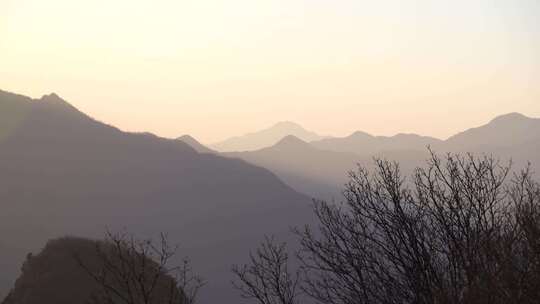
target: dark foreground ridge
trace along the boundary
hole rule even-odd
[[[107,227],[112,230],[126,229],[136,235],[152,236],[160,232],[168,232],[171,242],[183,245],[183,254],[192,258],[194,267],[208,282],[200,300],[204,303],[220,301],[237,302],[238,296],[230,287],[230,265],[244,259],[246,253],[266,234],[281,234],[289,231],[290,226],[301,225],[310,219],[309,198],[294,191],[267,170],[239,160],[199,153],[181,141],[165,139],[149,134],[127,133],[92,119],[56,96],[49,95],[39,100],[0,91],[0,249],[0,298],[5,297],[18,275],[25,255],[43,247],[47,240],[69,234],[83,237],[100,238]]]

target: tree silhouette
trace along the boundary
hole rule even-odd
[[[375,160],[375,170],[371,173],[362,168],[350,175],[350,181],[346,186],[344,204],[338,205],[320,201],[315,201],[314,210],[319,222],[318,228],[308,227],[295,230],[300,242],[299,257],[301,277],[301,290],[317,302],[329,304],[392,303],[444,304],[501,303],[540,303],[540,188],[529,169],[511,174],[511,164],[502,165],[491,156],[456,155],[448,154],[443,160],[433,153],[424,168],[418,168],[410,179],[402,177],[398,164],[383,160]],[[260,277],[268,277],[277,265],[261,267],[252,259],[251,267],[261,272]],[[256,285],[242,280],[245,285],[263,294],[269,290],[268,285]]]
[[[198,291],[205,284],[200,278],[193,274],[188,260],[184,259],[180,266],[169,266],[170,262],[177,253],[177,247],[171,247],[166,236],[162,233],[158,243],[151,240],[139,240],[130,235],[125,234],[106,232],[105,242],[97,242],[95,249],[99,266],[87,264],[79,255],[74,256],[78,263],[94,280],[101,288],[91,296],[90,303],[158,304],[162,303],[175,304],[191,304],[195,303]]]
[[[233,270],[240,282],[233,282],[233,286],[241,292],[242,297],[250,299],[255,299],[261,304],[297,304],[300,290],[299,285],[300,278],[298,273],[291,273],[288,268],[288,255],[286,249],[285,243],[277,244],[274,238],[267,237],[254,254],[250,254],[250,265],[238,266],[233,266]]]

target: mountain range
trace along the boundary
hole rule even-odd
[[[527,117],[516,112],[499,116],[484,125],[466,130],[444,140],[413,134],[400,134],[393,136],[376,136],[359,131],[342,138],[334,137],[308,142],[289,134],[275,145],[252,151],[222,153],[229,157],[238,158],[270,170],[296,190],[316,198],[341,200],[341,190],[348,179],[348,171],[353,170],[359,165],[370,168],[374,158],[383,158],[399,162],[404,175],[410,175],[416,167],[423,164],[429,155],[428,147],[434,151],[443,154],[448,152],[461,153],[491,154],[503,162],[513,161],[515,169],[521,169],[531,162],[532,167],[537,173],[540,168],[540,119]]]
[[[152,236],[165,231],[173,243],[180,243],[183,254],[190,257],[197,272],[209,282],[201,294],[201,303],[241,303],[237,293],[231,287],[231,264],[245,262],[250,249],[254,248],[265,234],[285,235],[293,225],[310,222],[309,198],[292,189],[267,170],[240,160],[207,153],[199,153],[181,140],[169,140],[146,133],[128,133],[100,122],[82,113],[54,93],[36,100],[0,90],[0,231],[0,299],[11,288],[27,253],[39,251],[49,239],[70,235],[93,238],[100,238],[106,230],[125,230],[142,237]]]
[[[268,169],[273,172],[278,176],[286,183],[298,191],[317,198],[329,198],[329,195],[334,195],[338,194],[342,186],[347,180],[347,172],[355,167],[359,157],[355,153],[329,151],[319,149],[308,143],[292,135],[288,135],[273,146],[253,151],[223,153],[223,155],[234,158],[239,158],[251,163]]]
[[[180,244],[184,255],[191,257],[194,268],[209,282],[201,292],[201,303],[243,303],[231,285],[231,264],[244,263],[264,235],[275,235],[281,239],[288,239],[290,227],[311,223],[313,219],[309,206],[312,198],[341,200],[340,191],[348,179],[347,172],[358,164],[370,168],[374,157],[380,157],[399,162],[405,175],[410,173],[428,157],[427,145],[437,153],[456,152],[489,153],[504,161],[512,158],[519,169],[530,161],[536,173],[540,167],[540,120],[515,113],[499,116],[482,126],[466,130],[444,140],[412,134],[403,134],[387,137],[358,132],[342,138],[322,137],[291,122],[279,123],[269,129],[234,138],[207,148],[188,134],[172,140],[146,133],[128,133],[89,117],[55,94],[48,94],[38,100],[0,90],[0,251],[0,300],[12,287],[27,253],[39,251],[47,241],[67,234],[79,237],[100,238],[106,230],[126,230],[144,238],[166,231],[171,241]]]
[[[211,148],[221,152],[226,152],[249,151],[261,149],[275,144],[281,140],[284,136],[292,135],[304,141],[310,141],[321,140],[325,137],[305,129],[301,126],[295,123],[287,121],[280,122],[266,129],[241,136],[233,137],[224,141],[210,145]]]
[[[329,138],[311,142],[312,145],[320,149],[333,151],[354,153],[360,155],[369,156],[383,151],[406,150],[415,150],[422,149],[428,146],[437,145],[443,141],[432,137],[422,136],[414,134],[399,134],[390,137],[384,136],[374,136],[364,132],[358,131],[346,137],[340,138]]]

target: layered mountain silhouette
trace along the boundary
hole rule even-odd
[[[485,125],[467,130],[445,140],[411,134],[384,137],[358,132],[343,138],[323,138],[290,122],[280,123],[269,129],[228,140],[212,147],[224,151],[237,151],[220,154],[202,145],[189,135],[171,141],[148,133],[128,133],[90,118],[55,94],[47,95],[38,100],[0,90],[0,239],[0,300],[12,286],[27,253],[41,249],[47,240],[68,234],[91,238],[101,237],[106,228],[113,230],[124,229],[142,237],[168,231],[171,241],[180,243],[184,249],[182,253],[192,258],[195,269],[209,282],[201,294],[201,303],[243,303],[230,285],[230,265],[245,263],[249,249],[255,248],[264,234],[285,235],[291,226],[311,222],[310,197],[339,199],[339,193],[347,179],[347,171],[355,169],[356,163],[369,168],[375,156],[398,161],[405,175],[409,174],[427,158],[427,145],[437,153],[454,152],[489,153],[504,161],[513,158],[517,170],[530,161],[536,173],[540,167],[540,120],[515,113],[500,116]]]
[[[516,113],[512,113],[503,115],[497,117],[485,125],[478,127],[469,129],[447,139],[439,149],[447,151],[460,152],[489,153],[506,162],[510,159],[513,161],[513,165],[516,169],[524,167],[530,162],[532,169],[536,172],[537,177],[540,172],[540,118],[532,118]]]
[[[368,156],[385,151],[404,150],[423,150],[425,147],[439,144],[441,140],[432,137],[422,136],[414,134],[399,134],[390,137],[384,136],[374,136],[364,132],[358,131],[348,136],[341,138],[328,138],[312,142],[312,145],[320,149],[343,152],[349,152],[361,155]]]
[[[348,178],[348,171],[354,169],[359,159],[358,155],[352,153],[321,150],[306,142],[292,135],[288,135],[273,146],[254,151],[224,153],[229,157],[240,158],[257,165],[268,169],[272,171],[288,184],[300,192],[308,194],[313,197],[320,198],[330,198],[333,196],[337,197]]]
[[[374,136],[364,132],[358,131],[346,137],[340,138],[328,138],[311,142],[313,146],[320,149],[344,152],[349,152],[365,156],[392,151],[409,150],[424,150],[428,146],[441,151],[471,152],[478,151],[488,152],[505,147],[513,147],[523,145],[533,145],[540,140],[540,119],[528,117],[518,113],[509,113],[495,118],[485,125],[469,129],[443,140],[415,134],[399,134],[390,137],[382,136]]]
[[[463,147],[476,150],[486,148],[513,146],[533,143],[540,141],[540,118],[530,118],[518,113],[509,113],[509,114],[498,116],[485,125],[476,128],[472,128],[451,137],[445,141],[445,146],[453,150],[459,150]]]
[[[323,139],[324,137],[310,131],[308,131],[296,123],[286,121],[284,122],[280,122],[267,129],[237,137],[233,137],[222,142],[211,145],[211,148],[215,149],[221,152],[236,152],[258,150],[275,144],[286,136],[291,135],[308,142]]]
[[[184,135],[182,136],[177,138],[177,140],[181,141],[187,144],[195,150],[200,153],[210,153],[214,154],[217,153],[217,152],[205,146],[198,141],[193,137],[189,135]]]
[[[478,155],[489,154],[499,159],[503,165],[507,164],[512,158],[514,169],[522,169],[529,161],[537,173],[540,168],[540,119],[531,118],[515,113],[498,116],[486,125],[470,129],[444,140],[412,134],[399,134],[391,137],[375,136],[362,132],[356,132],[344,138],[329,138],[308,143],[289,135],[275,145],[255,151],[228,153],[224,155],[242,159],[270,170],[295,189],[314,197],[326,199],[340,199],[340,193],[348,177],[347,172],[355,169],[357,164],[367,168],[372,168],[374,158],[381,158],[399,162],[404,175],[410,175],[417,166],[423,165],[429,154],[428,147],[437,153],[443,154],[449,152],[464,153],[471,152]]]
[[[165,139],[149,134],[126,133],[90,118],[53,93],[38,100],[0,91],[0,236],[0,297],[5,296],[18,275],[25,255],[42,247],[47,240],[68,234],[85,237],[101,237],[106,228],[113,230],[124,229],[137,235],[150,236],[162,231],[169,233],[170,240],[185,249],[182,253],[192,258],[194,268],[209,282],[201,296],[201,303],[240,303],[238,295],[230,286],[230,264],[244,262],[250,249],[255,247],[264,234],[279,234],[289,231],[290,225],[297,225],[310,220],[309,198],[293,190],[267,170],[239,160],[196,151],[182,141]]]
[[[410,172],[425,160],[428,150],[400,150],[379,152],[366,156],[348,152],[331,151],[320,149],[293,136],[287,136],[275,145],[271,147],[253,151],[225,153],[228,157],[239,158],[256,165],[269,169],[289,185],[300,192],[305,193],[316,199],[334,200],[338,201],[342,199],[341,193],[345,185],[349,180],[349,172],[357,169],[358,165],[368,168],[372,167],[374,158],[386,158],[400,162],[405,172]]]

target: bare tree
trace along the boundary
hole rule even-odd
[[[299,260],[301,276],[300,289],[316,301],[327,304],[388,304],[392,303],[431,304],[455,304],[540,303],[540,186],[533,179],[529,168],[512,175],[510,165],[502,165],[491,156],[477,158],[472,155],[448,155],[442,160],[433,152],[425,167],[416,169],[411,179],[402,177],[398,164],[383,160],[376,160],[374,173],[361,168],[353,172],[344,192],[346,200],[341,206],[316,200],[314,210],[319,222],[318,228],[308,227],[295,230],[300,242]],[[256,277],[271,277],[277,262],[269,259],[270,265],[262,267],[252,257],[251,268],[256,269]],[[251,295],[266,294],[267,284],[243,284],[251,289]]]
[[[302,252],[301,257],[306,280],[305,289],[314,298],[323,303],[533,303],[540,301],[535,288],[538,284],[538,263],[540,255],[534,252],[534,236],[539,227],[538,214],[540,203],[539,185],[532,181],[530,171],[526,170],[507,182],[511,166],[502,166],[491,157],[476,158],[472,156],[447,155],[444,161],[433,154],[426,167],[417,169],[410,184],[401,176],[398,164],[377,160],[375,173],[371,174],[362,168],[352,175],[345,192],[347,203],[342,208],[320,202],[315,205],[315,211],[321,223],[318,234],[307,228],[300,232]]]
[[[289,259],[286,248],[285,243],[277,244],[273,238],[266,237],[264,242],[260,246],[254,254],[250,254],[250,264],[242,266],[233,266],[233,270],[240,282],[233,282],[234,287],[238,289],[243,297],[257,300],[261,304],[297,304],[299,296],[299,277],[298,273],[291,273],[289,270],[288,261]]]
[[[158,243],[151,240],[137,240],[132,235],[107,232],[105,240],[96,242],[96,254],[98,258],[98,264],[91,265],[76,255],[75,257],[79,265],[93,278],[100,288],[88,302],[93,303],[153,304],[161,303],[176,304],[191,304],[195,302],[198,291],[205,284],[198,276],[194,275],[188,261],[184,260],[180,266],[169,266],[171,261],[177,253],[177,247],[171,247],[165,234],[161,234]]]

